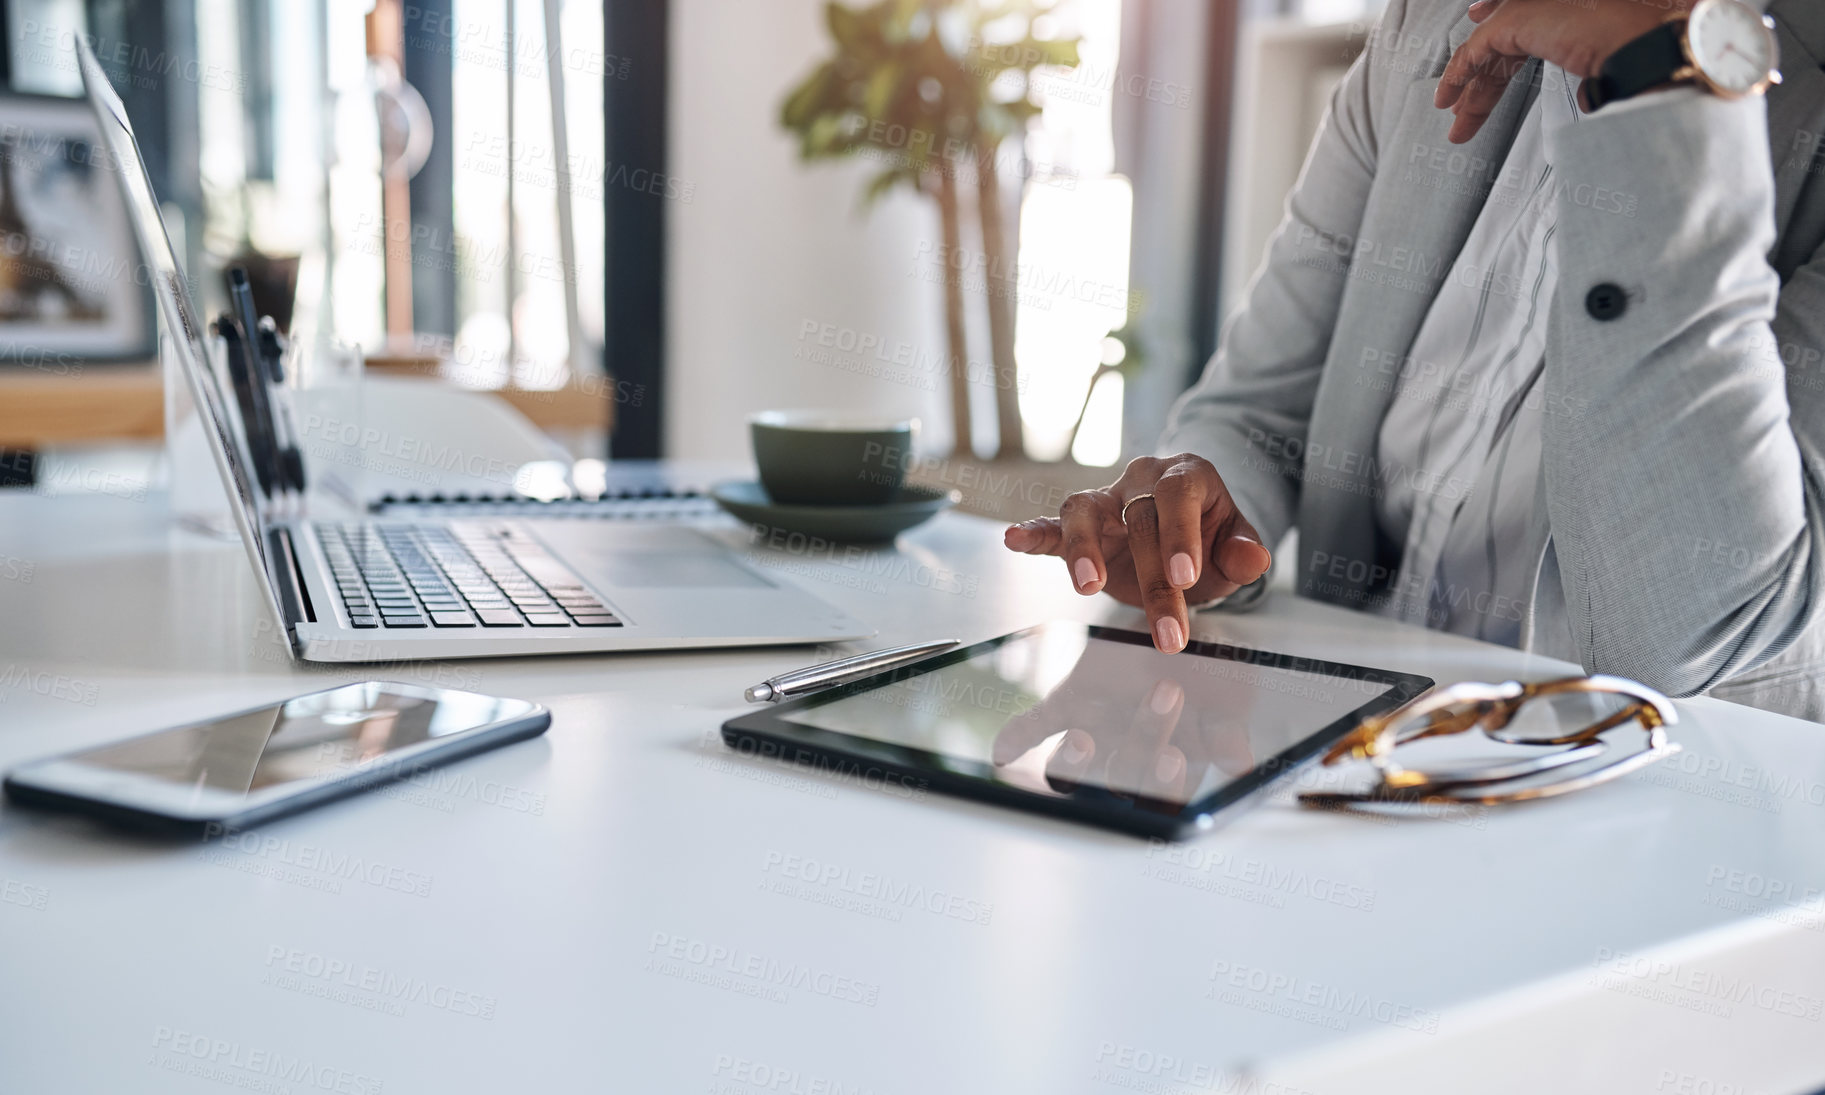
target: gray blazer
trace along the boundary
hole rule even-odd
[[[1552,529],[1521,624],[1528,647],[1684,696],[1706,692],[1823,721],[1825,717],[1825,469],[1825,119],[1825,5],[1816,0],[1774,0],[1785,82],[1765,97],[1732,102],[1684,89],[1567,128],[1555,143],[1560,281],[1552,301],[1543,385],[1545,457],[1535,496]],[[1267,252],[1201,381],[1176,404],[1161,447],[1208,457],[1270,545],[1298,526],[1295,582],[1302,595],[1358,608],[1375,606],[1398,571],[1401,546],[1377,531],[1379,485],[1404,470],[1377,464],[1377,434],[1412,340],[1468,234],[1538,86],[1538,61],[1517,79],[1484,129],[1464,147],[1446,143],[1451,114],[1431,106],[1436,82],[1452,50],[1471,33],[1464,0],[1390,0],[1379,27],[1337,91]],[[1621,314],[1597,293],[1599,285],[1626,294]]]

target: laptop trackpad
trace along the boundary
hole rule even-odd
[[[539,522],[531,526],[540,539],[588,579],[623,589],[775,588],[772,582],[738,562],[728,547],[696,531],[675,526],[643,526],[607,522],[571,523]]]
[[[702,553],[672,553],[603,550],[586,552],[588,567],[593,573],[601,576],[612,586],[623,588],[655,588],[766,587],[771,584],[722,555]]]

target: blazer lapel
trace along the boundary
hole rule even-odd
[[[1379,467],[1377,436],[1400,371],[1389,366],[1404,361],[1419,328],[1481,210],[1485,196],[1502,169],[1519,124],[1536,96],[1542,67],[1536,60],[1519,73],[1489,120],[1470,143],[1453,146],[1445,139],[1454,116],[1431,105],[1437,70],[1411,83],[1391,139],[1382,144],[1379,164],[1312,414],[1300,506],[1299,590],[1308,596],[1363,608],[1394,572],[1398,547],[1377,543],[1376,503],[1391,470]],[[1474,28],[1466,16],[1448,37],[1454,49]]]
[[[1767,116],[1771,157],[1774,167],[1776,191],[1776,225],[1781,237],[1776,249],[1775,265],[1783,278],[1810,258],[1817,232],[1800,232],[1790,241],[1787,236],[1803,191],[1825,164],[1825,72],[1820,69],[1820,59],[1825,56],[1825,6],[1817,0],[1779,0],[1768,9],[1775,19],[1781,54],[1782,82],[1767,93]]]

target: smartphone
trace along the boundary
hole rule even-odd
[[[8,798],[16,803],[81,812],[112,823],[196,836],[244,828],[331,801],[445,763],[543,733],[551,723],[548,710],[534,703],[467,692],[368,680],[21,766],[8,773],[3,784]]]

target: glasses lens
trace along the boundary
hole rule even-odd
[[[1551,744],[1575,737],[1581,732],[1597,726],[1619,726],[1630,721],[1637,701],[1618,693],[1592,692],[1564,692],[1535,697],[1523,704],[1506,726],[1492,729],[1491,736],[1503,741],[1524,744]]]
[[[1404,717],[1394,722],[1395,744],[1402,744],[1422,738],[1460,733],[1474,726],[1489,709],[1485,703],[1467,702],[1438,709],[1424,715]]]

